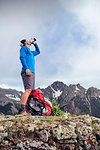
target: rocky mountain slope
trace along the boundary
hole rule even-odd
[[[11,89],[4,89],[0,88],[0,113],[6,114],[10,115],[8,114],[14,114],[18,113],[18,109],[20,104],[20,101],[22,93],[23,92]]]
[[[90,117],[89,115],[73,116],[69,114],[66,114],[61,117],[51,116],[45,117],[33,116],[27,115],[29,116],[23,116],[19,115],[13,116],[0,116],[0,150],[91,150],[89,149],[95,150],[99,150],[100,148],[100,119],[98,119],[94,117]]]
[[[60,108],[64,111],[70,112],[72,114],[80,115],[85,114],[89,114],[98,117],[100,117],[100,90],[96,88],[92,87],[88,89],[83,88],[80,84],[74,85],[72,85],[72,84],[68,86],[62,82],[56,81],[51,85],[44,89],[41,89],[44,95],[48,97],[49,97],[50,100],[55,100],[60,104]]]
[[[87,114],[100,118],[100,89],[99,89],[92,87],[88,88],[90,89],[86,89],[79,84],[75,85],[72,85],[72,84],[68,86],[62,82],[57,81],[55,82],[46,88],[44,89],[39,89],[43,92],[44,96],[48,97],[51,101],[55,100],[60,104],[60,108],[64,111],[66,112],[66,111],[72,114],[80,115]],[[6,114],[15,114],[17,113],[20,106],[20,100],[22,93],[21,91],[18,91],[10,89],[4,89],[0,88],[0,112]]]

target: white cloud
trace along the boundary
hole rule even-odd
[[[95,35],[97,37],[98,34],[100,38],[100,31],[98,30],[100,25],[100,1],[98,0],[69,0],[71,1],[65,0],[59,0],[64,8],[71,13],[75,13],[73,14],[76,15],[77,19],[78,22],[86,27],[86,33]]]
[[[28,38],[35,36],[39,39],[39,46],[41,50],[41,54],[36,59],[36,87],[42,87],[46,86],[50,84],[56,80],[61,80],[67,84],[78,83],[82,83],[82,85],[87,87],[92,86],[100,87],[98,83],[100,80],[99,76],[100,72],[99,70],[100,66],[99,60],[100,52],[99,48],[100,46],[100,29],[99,31],[100,23],[100,4],[99,0],[55,0],[48,1],[50,0],[43,0],[41,3],[41,0],[33,1],[34,0],[26,1],[25,0],[19,1],[14,1],[10,0],[9,2],[7,1],[2,2],[2,5],[0,5],[0,16],[1,20],[0,29],[0,40],[1,42],[0,47],[2,52],[0,55],[0,67],[3,73],[0,76],[0,85],[5,84],[10,87],[22,87],[22,81],[20,75],[21,65],[19,59],[19,41],[23,38]]]
[[[83,46],[79,44],[79,46],[75,47],[75,45],[73,45],[73,54],[71,58],[71,55],[70,55],[68,60],[72,68],[68,75],[67,76],[69,81],[76,82],[80,82],[84,85],[89,86],[96,86],[99,88],[100,88],[100,84],[97,83],[100,81],[100,59],[100,29],[99,31],[100,25],[100,1],[98,0],[69,0],[71,1],[65,0],[59,0],[59,1],[65,10],[70,13],[73,14],[76,19],[76,23],[83,27],[84,27],[83,39],[89,36],[91,37],[91,38],[87,44],[83,45]],[[85,83],[86,81],[87,83],[87,84]],[[89,84],[90,83],[92,84]]]
[[[43,47],[44,50],[44,44],[43,46],[42,41],[47,37],[43,37],[43,32],[45,32],[47,28],[45,30],[46,25],[44,28],[43,24],[45,24],[45,21],[51,19],[52,19],[52,15],[55,11],[56,7],[57,9],[56,1],[50,0],[52,1],[46,0],[39,0],[35,1],[31,0],[27,1],[28,0],[21,0],[15,1],[11,0],[7,1],[3,0],[5,1],[0,2],[0,16],[1,20],[0,27],[0,47],[1,51],[0,58],[0,70],[2,70],[0,76],[0,84],[1,86],[4,85],[11,88],[12,87],[18,87],[18,84],[22,89],[22,81],[20,76],[21,66],[19,58],[19,52],[20,48],[19,45],[19,41],[24,38],[28,39],[32,37],[36,37],[39,44],[40,48]]]

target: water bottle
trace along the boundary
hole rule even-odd
[[[32,44],[32,42],[35,42],[36,40],[36,38],[32,38],[28,41]]]

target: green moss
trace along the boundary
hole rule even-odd
[[[19,128],[17,132],[20,133],[24,131],[24,129],[23,128]]]
[[[15,133],[13,132],[9,132],[7,138],[9,139],[13,137]]]
[[[92,124],[96,124],[96,121],[94,120],[92,120]]]
[[[15,144],[19,144],[17,143],[20,141],[16,140],[14,142]]]
[[[73,114],[72,117],[76,117],[78,115]]]
[[[41,122],[37,122],[37,125],[42,125],[42,123]]]
[[[69,118],[66,120],[71,121],[73,120],[73,119],[71,115],[67,117]]]
[[[52,121],[52,120],[48,118],[42,118],[41,121],[53,122]]]
[[[12,130],[15,130],[16,128],[16,126],[12,126]]]
[[[13,122],[20,120],[18,119],[20,118],[15,118],[10,120]]]
[[[61,122],[66,122],[66,119],[62,119],[61,117]]]

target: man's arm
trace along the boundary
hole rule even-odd
[[[20,58],[22,65],[24,69],[28,69],[28,67],[26,61],[26,51],[25,47],[22,47],[20,51]]]
[[[26,51],[25,47],[22,47],[20,51],[20,58],[22,65],[25,70],[26,74],[27,75],[31,76],[31,73],[29,69],[28,68],[26,61]]]
[[[34,45],[36,50],[31,52],[33,53],[34,57],[35,56],[39,54],[40,54],[40,50],[36,42]]]

